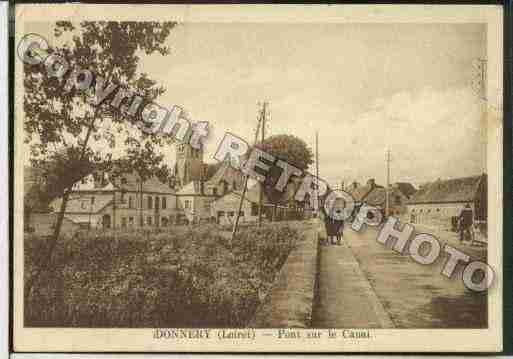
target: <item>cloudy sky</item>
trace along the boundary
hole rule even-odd
[[[373,176],[380,184],[385,182],[385,152],[388,147],[392,152],[392,181],[411,181],[415,183],[437,179],[480,174],[484,169],[481,123],[481,105],[472,87],[476,59],[485,58],[486,34],[483,25],[407,24],[230,24],[186,23],[176,28],[169,40],[172,51],[170,56],[145,58],[140,68],[159,79],[168,90],[159,102],[164,105],[178,104],[185,107],[195,121],[209,121],[212,129],[205,160],[212,161],[212,155],[224,133],[230,131],[250,140],[253,136],[259,101],[270,101],[270,119],[267,128],[267,134],[291,133],[300,137],[313,147],[315,130],[319,131],[320,174],[332,184],[355,179],[361,181]]]
[[[168,42],[172,52],[169,56],[143,56],[139,69],[160,82],[168,90],[157,102],[169,108],[179,104],[191,114],[193,121],[208,121],[211,125],[211,136],[207,145],[206,162],[214,162],[213,154],[225,132],[232,132],[250,141],[254,136],[259,102],[269,101],[270,117],[266,130],[267,135],[289,133],[299,136],[313,148],[315,131],[319,131],[320,175],[333,185],[343,181],[365,181],[371,177],[385,184],[385,152],[388,147],[392,152],[391,181],[409,181],[416,184],[432,180],[480,174],[484,170],[481,120],[482,108],[471,82],[476,78],[475,61],[486,56],[486,34],[484,25],[474,24],[326,24],[304,23],[283,24],[275,23],[183,23],[173,30]],[[52,40],[51,23],[39,23],[33,30]],[[174,164],[175,148],[171,147],[165,150],[170,165]]]

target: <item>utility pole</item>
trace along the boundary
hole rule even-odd
[[[94,194],[90,199],[90,208],[89,215],[88,230],[92,229],[91,228],[91,219],[92,215],[93,207],[95,200]]]
[[[319,200],[319,161],[318,142],[318,131],[316,131],[315,136],[315,144],[316,158],[315,163],[316,161],[316,191],[317,207],[317,211],[316,215],[318,218],[319,214],[319,209],[320,205]]]
[[[474,69],[474,76],[472,81],[472,85],[473,89],[478,97],[483,100],[487,100],[486,93],[486,84],[487,78],[486,80],[487,66],[487,59],[479,58],[474,61],[473,65]]]
[[[267,102],[264,102],[263,105],[260,116],[262,122],[261,127],[261,143],[263,143],[265,139],[266,114],[267,109]],[[259,215],[258,224],[260,227],[262,223],[263,203],[263,184],[259,184]]]
[[[249,176],[245,174],[244,175],[244,182],[243,191],[241,195],[240,201],[237,213],[235,222],[233,226],[231,241],[233,242],[234,239],[237,232],[240,216],[240,215],[242,208],[243,202],[245,198]],[[263,121],[263,111],[261,111],[258,117],[257,127],[256,128],[254,140],[254,145],[258,144],[257,143],[261,125]]]
[[[388,217],[389,215],[390,200],[389,197],[390,177],[390,167],[391,157],[391,153],[390,149],[387,149],[386,154],[386,163],[387,171],[386,190],[386,203],[385,216]]]

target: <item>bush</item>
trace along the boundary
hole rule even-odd
[[[149,231],[144,232],[108,233],[95,232],[83,233],[71,240],[60,239],[53,255],[50,269],[43,271],[33,289],[31,297],[25,298],[25,326],[41,327],[243,327],[250,319],[270,288],[277,273],[300,236],[296,230],[286,225],[271,224],[258,228],[243,228],[231,244],[230,233],[219,231],[215,225],[207,225],[192,229]],[[25,274],[27,279],[38,265],[38,258],[48,243],[34,235],[27,235],[25,242]]]

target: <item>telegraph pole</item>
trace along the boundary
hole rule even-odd
[[[267,102],[264,102],[263,105],[260,116],[262,122],[261,127],[261,143],[263,143],[265,139],[266,114],[267,108]],[[259,184],[259,215],[258,224],[260,227],[262,223],[263,203],[263,184]]]
[[[386,154],[386,164],[387,170],[386,189],[386,203],[385,216],[388,217],[389,215],[390,200],[389,197],[390,177],[390,167],[391,157],[391,153],[390,149],[387,149]]]
[[[240,201],[238,209],[236,216],[236,219],[233,226],[231,241],[233,241],[237,232],[240,216],[242,209],[243,202],[245,198],[249,176],[245,174],[244,175],[244,182],[243,191],[241,195]],[[263,121],[263,118],[265,115],[263,111],[261,111],[258,117],[257,127],[256,128],[254,140],[254,145],[256,145],[258,140],[258,136],[260,132],[260,128]]]
[[[318,142],[318,131],[316,131],[315,136],[315,144],[316,158],[315,163],[316,161],[316,187],[317,207],[317,217],[319,214],[319,209],[320,205],[319,200],[319,161]]]

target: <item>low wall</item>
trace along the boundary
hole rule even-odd
[[[254,328],[271,328],[296,327],[303,328],[310,327],[315,289],[319,248],[317,228],[314,220],[305,223],[302,232],[305,236],[305,240],[300,243],[289,255],[278,275],[277,281],[258,309],[255,316],[248,326]]]

